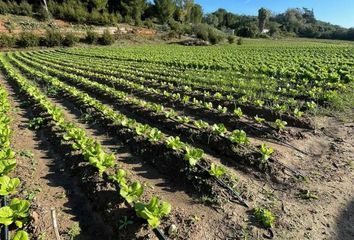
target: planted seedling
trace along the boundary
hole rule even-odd
[[[294,111],[294,116],[297,118],[301,118],[303,116],[304,112],[301,111],[297,108],[295,108]]]
[[[261,155],[262,153],[262,157],[261,159],[262,163],[264,163],[270,158],[274,151],[271,147],[267,147],[266,144],[261,144],[260,151]]]
[[[185,116],[178,116],[177,119],[178,122],[184,124],[182,123],[186,124],[190,122],[191,121],[189,117]]]
[[[161,201],[156,197],[154,195],[150,201],[150,203],[148,204],[139,203],[135,204],[135,210],[137,214],[137,216],[147,220],[149,225],[154,229],[160,225],[160,219],[165,216],[166,216],[170,213],[171,209],[171,205],[167,202]]]
[[[5,196],[16,193],[16,189],[20,184],[20,179],[18,178],[11,178],[5,175],[0,177],[0,196]]]
[[[220,113],[225,114],[227,112],[227,108],[225,107],[220,106],[222,105],[218,105],[217,111]]]
[[[40,128],[45,125],[45,119],[41,117],[38,117],[31,119],[28,124],[29,128],[34,130],[38,130]]]
[[[278,129],[280,131],[284,129],[285,129],[285,127],[287,124],[287,122],[285,121],[280,120],[282,119],[276,119],[275,124],[276,129]]]
[[[222,136],[224,136],[224,135],[227,131],[226,126],[225,128],[224,124],[220,123],[221,124],[215,124],[212,126],[212,130],[214,134]]]
[[[209,170],[209,173],[210,175],[215,177],[218,178],[222,177],[226,172],[226,170],[223,166],[219,166],[213,163],[212,162]]]
[[[119,169],[116,173],[115,175],[110,175],[109,178],[110,180],[114,181],[120,185],[122,185],[126,184],[126,178],[125,180],[126,173],[123,169]]]
[[[161,141],[163,137],[163,133],[159,130],[155,128],[152,128],[148,135],[149,141],[152,142],[156,143],[157,142]]]
[[[238,118],[242,118],[243,117],[243,113],[240,107],[238,107],[234,109],[233,114],[235,116]]]
[[[13,198],[15,199],[12,199],[8,206],[2,207],[0,209],[0,223],[6,225],[4,226],[8,226],[14,223],[18,228],[22,228],[24,223],[27,221],[28,214],[30,203],[26,200],[22,200],[17,198]]]
[[[185,148],[186,153],[185,156],[185,160],[187,160],[191,166],[195,166],[200,159],[202,158],[204,153],[203,150],[187,146]]]
[[[272,212],[264,208],[255,208],[254,211],[254,216],[257,221],[264,227],[266,228],[270,228],[274,225],[275,219],[275,217]]]
[[[176,111],[172,109],[170,109],[170,110],[165,112],[165,117],[170,118],[174,118],[178,115]]]
[[[213,109],[213,103],[211,102],[204,102],[204,104],[203,104],[205,108],[209,110]]]
[[[250,142],[245,131],[241,130],[234,130],[229,137],[230,141],[233,143],[244,144],[248,144]]]
[[[136,134],[141,136],[142,135],[146,136],[149,132],[149,130],[152,128],[148,125],[140,124],[136,126],[135,130]]]
[[[178,136],[176,137],[171,137],[173,136],[170,137],[166,140],[167,144],[168,147],[174,150],[178,150],[183,148],[184,144],[185,143],[181,142],[180,138]]]
[[[217,99],[221,99],[223,97],[221,93],[217,92],[212,96]]]
[[[189,103],[190,99],[190,96],[184,96],[181,101],[184,105],[185,104]]]
[[[14,240],[29,240],[29,237],[27,232],[23,230],[18,230],[15,234],[13,238],[11,239]]]
[[[259,118],[257,114],[254,118],[256,122],[257,123],[261,124],[261,123],[265,122],[265,119],[260,117]]]
[[[230,101],[234,100],[234,96],[232,95],[227,95],[226,98],[229,102]]]
[[[100,151],[97,155],[89,157],[89,162],[90,164],[98,169],[100,175],[102,176],[103,172],[108,168],[113,167],[115,163],[115,155],[113,154],[107,154],[103,151]]]
[[[193,122],[194,126],[198,128],[199,129],[208,128],[209,126],[210,125],[206,122],[202,120],[197,120],[199,121],[195,121]]]
[[[263,101],[258,99],[258,100],[255,101],[255,105],[259,107],[262,107],[263,106],[265,102]]]
[[[120,195],[130,204],[137,201],[143,193],[144,192],[143,187],[139,182],[133,182],[133,183],[129,185],[127,184],[120,184]]]

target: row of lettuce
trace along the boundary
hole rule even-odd
[[[0,194],[1,198],[0,219],[1,229],[2,235],[10,227],[15,230],[11,240],[25,240],[29,239],[28,233],[22,229],[28,220],[29,218],[29,212],[30,204],[27,200],[15,197],[21,183],[20,179],[16,177],[12,178],[10,175],[16,167],[17,163],[15,157],[15,153],[11,146],[11,137],[10,118],[9,114],[11,110],[7,92],[0,84]],[[7,203],[8,199],[10,203]]]

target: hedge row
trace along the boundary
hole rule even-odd
[[[24,48],[42,46],[49,47],[62,46],[66,47],[70,47],[79,42],[84,42],[89,44],[93,44],[110,45],[114,43],[115,39],[114,35],[109,32],[108,30],[104,31],[102,35],[100,35],[94,32],[88,31],[85,38],[81,39],[72,33],[61,33],[55,30],[51,30],[46,32],[45,36],[39,36],[30,32],[23,32],[17,36],[13,35],[5,34],[0,34],[0,48],[13,48],[15,47]]]

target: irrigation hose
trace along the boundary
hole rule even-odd
[[[1,229],[1,240],[3,239],[4,240],[9,240],[9,233],[8,226],[3,225],[3,227]],[[7,198],[6,196],[2,196],[1,199],[1,207],[7,206],[8,202],[7,204]]]

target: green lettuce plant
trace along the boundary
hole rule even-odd
[[[0,196],[6,196],[12,194],[13,194],[16,192],[16,188],[20,185],[20,179],[18,178],[11,178],[5,175],[0,177]]]
[[[262,226],[266,228],[270,228],[274,225],[275,219],[275,217],[272,212],[264,208],[255,208],[254,211],[254,215],[256,219]]]
[[[226,169],[222,166],[219,166],[213,163],[212,162],[209,170],[209,174],[212,176],[216,176],[214,177],[219,178],[221,177],[226,173]]]
[[[187,146],[185,148],[186,153],[184,158],[188,161],[191,166],[195,166],[200,159],[202,158],[204,153],[203,150]]]
[[[229,137],[229,138],[232,143],[245,144],[249,143],[250,142],[245,131],[241,130],[234,130]]]
[[[14,223],[18,228],[22,228],[24,223],[26,222],[29,215],[28,210],[29,212],[30,203],[26,200],[22,200],[17,198],[13,198],[15,199],[12,199],[8,206],[1,207],[0,210],[0,223],[6,225],[4,226],[8,226]]]
[[[261,157],[262,162],[264,162],[268,160],[270,158],[274,151],[271,147],[267,147],[266,144],[261,144],[260,151],[261,155],[262,153],[262,159]]]
[[[140,203],[136,203],[135,205],[135,209],[137,216],[147,220],[148,224],[153,228],[159,227],[160,223],[160,219],[165,216],[166,216],[170,213],[171,209],[171,205],[167,202],[161,201],[156,197],[154,195],[148,204]]]
[[[138,182],[134,182],[130,184],[131,185],[121,183],[120,188],[120,195],[130,204],[137,201],[143,193],[144,191],[143,186]]]

